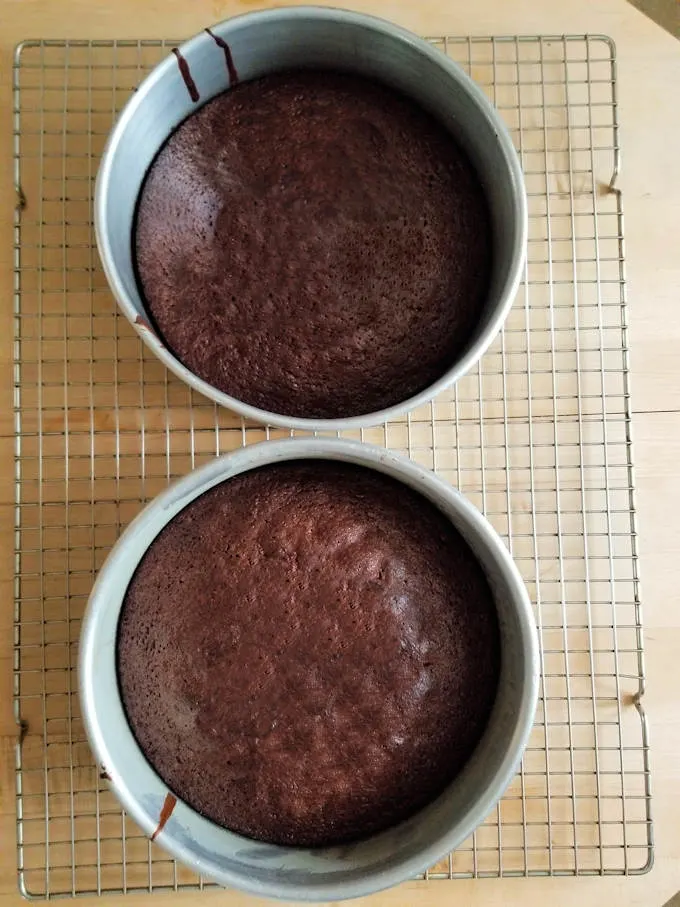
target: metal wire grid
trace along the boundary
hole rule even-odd
[[[647,727],[641,702],[644,678],[631,451],[623,227],[620,192],[615,188],[619,155],[614,45],[604,36],[432,38],[474,77],[500,109],[515,139],[526,175],[530,215],[528,264],[519,294],[503,332],[476,369],[452,390],[401,420],[350,435],[400,450],[461,488],[503,535],[528,585],[541,634],[542,689],[536,722],[520,771],[500,804],[476,834],[427,874],[430,879],[511,875],[643,873],[651,867],[652,845]],[[16,588],[15,703],[22,734],[16,752],[18,871],[21,891],[32,897],[194,888],[209,884],[174,862],[139,831],[107,789],[86,745],[76,688],[76,652],[81,616],[95,574],[122,528],[172,478],[226,450],[284,433],[244,422],[187,389],[152,358],[114,306],[94,249],[91,217],[93,178],[112,119],[141,78],[172,47],[170,41],[30,42],[18,47],[14,71],[17,204],[15,235]]]

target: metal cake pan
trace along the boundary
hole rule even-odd
[[[490,524],[462,494],[425,469],[385,449],[344,440],[305,438],[256,444],[218,458],[171,485],[139,514],[112,549],[93,587],[82,626],[79,659],[79,691],[86,730],[94,754],[126,810],[149,836],[187,866],[218,882],[262,896],[301,901],[339,900],[371,893],[416,876],[464,841],[492,810],[515,774],[533,723],[539,684],[538,640],[530,601],[513,559]],[[367,840],[340,847],[307,850],[275,846],[242,837],[212,823],[175,797],[144,757],[127,722],[117,681],[116,648],[118,620],[128,584],[150,544],[169,521],[200,494],[244,471],[291,459],[337,459],[386,473],[417,491],[437,506],[463,536],[485,571],[497,608],[501,637],[501,670],[498,693],[486,731],[467,765],[438,799],[406,821]]]
[[[202,32],[178,48],[201,100],[193,101],[172,52],[144,80],[121,113],[109,137],[98,172],[95,194],[95,232],[103,268],[119,307],[154,354],[183,381],[212,400],[256,422],[297,429],[340,430],[382,423],[422,404],[465,374],[480,358],[499,331],[513,302],[523,269],[527,234],[527,205],[522,172],[513,144],[501,117],[478,86],[442,52],[414,34],[384,20],[345,10],[303,6],[254,12],[230,19]],[[337,419],[299,418],[253,407],[213,387],[186,368],[163,343],[151,325],[136,280],[132,237],[138,197],[149,166],[172,131],[202,104],[229,88],[234,66],[242,82],[276,71],[299,67],[336,69],[362,74],[398,89],[433,114],[461,143],[476,168],[490,207],[493,237],[492,270],[487,297],[474,332],[454,362],[435,382],[410,398],[383,410]],[[226,67],[223,43],[229,50],[231,65]]]

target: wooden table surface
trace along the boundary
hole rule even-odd
[[[656,863],[650,875],[635,878],[511,879],[410,884],[356,903],[377,905],[538,905],[550,901],[557,905],[661,905],[680,889],[680,713],[677,652],[680,648],[680,610],[675,599],[680,548],[680,484],[675,475],[680,453],[680,365],[677,352],[680,342],[680,106],[676,95],[680,82],[680,44],[622,0],[547,0],[539,5],[533,0],[382,0],[346,0],[344,5],[390,18],[420,33],[470,35],[608,33],[617,42],[623,163],[620,185],[624,193],[631,328],[632,396],[648,680],[645,704],[651,724]],[[11,646],[13,546],[13,438],[11,360],[12,263],[11,96],[11,57],[13,45],[25,38],[123,38],[191,34],[216,20],[267,4],[257,0],[157,0],[98,3],[93,0],[0,0],[0,465],[0,872],[0,907],[20,903],[16,886],[13,748],[16,735],[11,702]],[[124,904],[191,904],[196,894],[126,896]],[[250,897],[219,891],[202,894],[204,901],[230,907],[257,903]]]

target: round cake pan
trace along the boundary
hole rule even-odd
[[[254,421],[290,428],[323,430],[354,428],[383,422],[424,403],[465,374],[475,364],[498,333],[514,299],[524,263],[527,231],[527,209],[523,178],[517,155],[503,121],[486,97],[462,69],[426,41],[389,22],[348,11],[315,7],[294,7],[256,12],[233,18],[203,31],[161,62],[142,83],[123,110],[108,139],[97,177],[95,197],[95,230],[103,268],[121,310],[160,360],[186,383],[214,401]],[[228,88],[237,71],[240,82],[295,67],[339,69],[358,73],[399,89],[433,114],[461,143],[476,168],[490,207],[493,236],[493,262],[488,293],[474,332],[456,360],[439,379],[419,393],[385,410],[337,419],[300,418],[255,408],[213,387],[186,368],[163,343],[148,318],[136,277],[132,238],[137,200],[148,168],[172,131],[202,104]]]
[[[183,863],[217,882],[263,896],[306,901],[338,900],[367,894],[404,881],[425,870],[467,838],[493,808],[516,771],[533,722],[539,683],[537,635],[530,603],[517,568],[497,534],[479,511],[456,490],[414,463],[384,449],[336,439],[307,438],[261,443],[218,458],[173,484],[142,511],[117,542],[101,570],[91,594],[83,623],[79,660],[79,680],[82,711],[90,744],[120,801],[145,832]],[[464,537],[486,573],[497,609],[501,638],[501,670],[498,693],[487,728],[470,761],[439,798],[404,823],[371,838],[340,847],[307,850],[276,846],[248,839],[221,828],[175,798],[144,757],[127,722],[117,681],[116,644],[119,616],[129,582],[150,544],[169,521],[199,495],[245,470],[296,459],[331,459],[360,465],[389,475],[416,490],[438,507]]]

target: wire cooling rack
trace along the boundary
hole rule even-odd
[[[651,867],[652,843],[647,729],[641,701],[644,680],[630,427],[623,226],[620,192],[616,188],[619,154],[614,45],[606,37],[563,37],[437,38],[432,42],[464,66],[500,109],[513,135],[526,175],[530,214],[528,260],[524,280],[503,332],[475,370],[450,391],[401,420],[350,435],[402,451],[456,485],[483,510],[506,541],[528,585],[540,632],[542,683],[536,723],[520,771],[496,810],[469,840],[426,875],[432,879],[510,875],[640,874]],[[203,880],[174,862],[139,831],[108,790],[86,744],[76,687],[77,644],[83,609],[96,572],[124,525],[170,480],[222,452],[284,433],[245,422],[186,388],[152,357],[117,311],[98,262],[92,231],[92,182],[112,119],[143,76],[173,45],[168,41],[28,42],[17,49],[14,73],[16,185],[16,573],[15,702],[21,734],[16,751],[18,870],[21,891],[34,897],[203,887]]]

